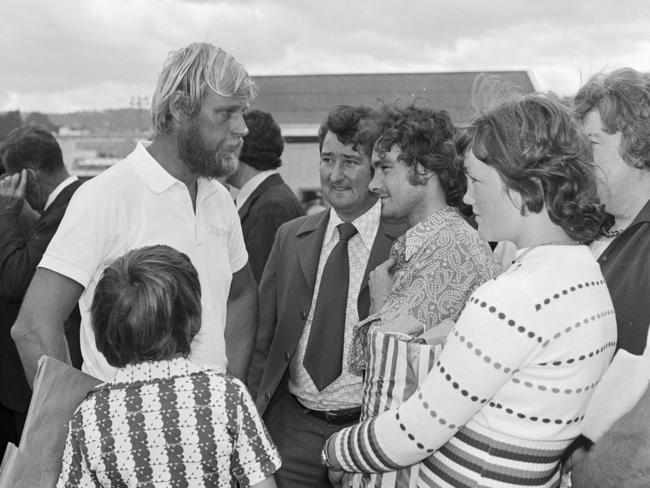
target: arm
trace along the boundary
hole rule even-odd
[[[477,302],[471,300],[462,314],[455,329],[450,333],[447,344],[435,366],[417,391],[399,407],[353,427],[347,428],[332,436],[326,444],[330,465],[354,472],[383,472],[393,470],[419,462],[448,442],[508,381],[537,345],[523,334],[519,334],[504,321],[489,312]],[[490,357],[490,362],[484,361],[485,356]],[[363,451],[369,455],[359,455]]]
[[[277,316],[277,272],[279,260],[280,239],[281,229],[277,235],[261,279],[259,289],[259,307],[258,326],[248,378],[248,386],[254,398],[256,398],[263,374],[269,349],[274,336]]]
[[[245,382],[246,377],[257,326],[257,317],[258,301],[256,285],[249,266],[245,264],[243,268],[233,274],[231,286],[227,304],[227,313],[225,333],[226,351],[228,359],[228,372]]]
[[[22,300],[35,269],[56,228],[55,224],[52,229],[39,228],[29,241],[26,237],[30,232],[27,223],[33,226],[32,218],[24,219],[29,211],[24,199],[25,190],[27,179],[26,170],[19,174],[3,177],[0,181],[0,294],[4,299],[18,301]]]
[[[233,477],[239,481],[239,486],[243,487],[276,488],[273,473],[280,469],[281,462],[279,454],[246,388],[240,383],[234,380],[232,385],[238,394],[234,394],[229,397],[236,405],[226,405],[235,413],[233,421],[237,428],[233,446],[234,451],[230,457],[232,461],[231,470]]]
[[[64,322],[74,307],[83,291],[83,287],[77,282],[58,273],[42,268],[38,268],[28,289],[16,322],[11,331],[11,335],[15,342],[20,355],[28,382],[32,387],[37,368],[37,362],[41,355],[45,354],[66,362],[70,363],[69,355],[64,334]]]

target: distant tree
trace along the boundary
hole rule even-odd
[[[24,123],[38,123],[43,125],[48,128],[52,132],[58,132],[58,126],[51,121],[48,115],[43,113],[37,112],[30,112],[25,118]]]
[[[0,113],[0,142],[4,140],[11,130],[23,124],[22,119],[19,111],[9,111],[4,113]]]

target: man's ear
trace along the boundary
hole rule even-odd
[[[171,101],[170,99],[169,109],[174,121],[179,122],[186,121],[190,116],[190,101],[188,96],[180,91],[176,91],[172,96]]]

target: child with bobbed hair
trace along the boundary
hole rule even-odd
[[[91,311],[97,348],[118,371],[114,381],[102,384],[92,390],[77,409],[70,422],[58,487],[148,486],[153,487],[216,487],[229,486],[275,488],[273,474],[280,466],[279,456],[244,385],[237,379],[222,373],[209,365],[197,366],[189,361],[190,345],[201,325],[201,288],[196,270],[186,255],[168,246],[158,245],[133,250],[114,261],[104,272],[96,288]]]

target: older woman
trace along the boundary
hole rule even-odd
[[[597,167],[598,188],[600,197],[612,218],[610,227],[603,230],[591,246],[599,262],[612,297],[617,319],[618,341],[616,356],[594,395],[585,419],[583,434],[597,445],[588,457],[574,469],[573,484],[580,487],[618,487],[633,479],[640,486],[648,486],[650,482],[647,454],[638,454],[648,443],[648,430],[632,418],[648,420],[643,414],[648,408],[647,401],[636,404],[648,386],[650,351],[647,347],[650,322],[650,74],[624,68],[605,74],[596,75],[581,88],[575,98],[576,109],[582,120],[583,129],[592,143],[594,162]],[[634,407],[625,421],[600,441],[602,437],[616,421]]]
[[[326,444],[322,455],[331,468],[354,472],[383,472],[424,460],[423,481],[428,486],[556,486],[559,482],[559,462],[563,452],[580,431],[580,425],[591,393],[610,361],[616,342],[616,325],[611,300],[599,268],[588,247],[580,244],[597,234],[602,217],[588,156],[588,145],[569,113],[559,104],[538,94],[500,105],[478,117],[471,126],[471,146],[465,160],[469,186],[464,201],[473,206],[481,238],[491,241],[510,240],[519,248],[512,266],[497,278],[475,290],[449,336],[440,358],[418,391],[401,406],[333,435]]]

